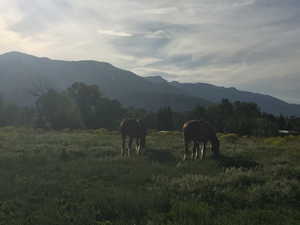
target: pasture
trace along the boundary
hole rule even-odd
[[[225,135],[219,134],[220,144],[220,151],[223,156],[219,161],[213,160],[209,150],[205,161],[182,161],[184,147],[181,132],[150,132],[146,141],[146,152],[141,157],[134,154],[129,158],[120,158],[121,142],[120,134],[115,131],[97,130],[75,131],[49,131],[20,128],[6,127],[0,129],[0,225],[103,225],[202,225],[248,225],[271,224],[300,225],[300,137],[281,137],[267,138],[239,137],[233,134]]]

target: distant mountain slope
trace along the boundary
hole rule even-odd
[[[158,107],[170,105],[175,110],[185,110],[193,108],[195,104],[206,105],[210,104],[209,101],[196,97],[186,96],[182,91],[167,83],[153,83],[131,72],[117,68],[108,63],[93,61],[72,61],[52,60],[48,58],[42,58],[33,56],[18,52],[10,52],[0,56],[0,91],[6,99],[23,105],[32,104],[35,99],[30,95],[30,91],[40,87],[54,88],[61,90],[68,87],[73,83],[77,81],[89,84],[95,84],[99,86],[104,95],[114,99],[118,99],[121,103],[129,106],[142,107],[151,110],[156,110]]]
[[[118,100],[124,105],[144,108],[148,110],[156,110],[160,107],[165,106],[171,106],[174,110],[179,111],[190,110],[196,105],[201,105],[206,106],[214,102],[219,102],[222,98],[226,98],[232,101],[239,101],[254,102],[258,104],[263,111],[276,114],[293,115],[300,116],[300,105],[290,104],[271,96],[242,91],[232,88],[227,88],[201,83],[189,83],[169,82],[159,76],[141,77],[131,72],[117,68],[108,63],[93,61],[74,61],[52,60],[48,58],[42,58],[18,52],[11,52],[0,55],[0,92],[7,100],[15,102],[22,105],[32,104],[35,100],[29,91],[42,87],[54,88],[62,90],[68,87],[75,82],[84,82],[88,84],[94,84],[98,85],[105,96]]]
[[[144,78],[146,78],[146,79],[153,83],[164,84],[168,84],[168,81],[164,79],[160,76],[148,76]]]
[[[228,88],[215,86],[210,84],[200,83],[188,83],[170,82],[170,84],[177,88],[182,90],[185,94],[196,97],[201,97],[210,101],[215,102],[220,102],[224,97],[232,101],[254,102],[259,105],[261,109],[265,112],[276,114],[291,115],[295,115],[300,116],[300,105],[294,104],[289,104],[277,98],[267,95],[238,90],[239,89],[233,88]]]

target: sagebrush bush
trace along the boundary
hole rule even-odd
[[[238,134],[232,133],[228,133],[226,134],[222,134],[220,137],[221,141],[227,142],[231,144],[235,144],[239,139],[240,138]]]

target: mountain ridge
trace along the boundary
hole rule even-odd
[[[226,98],[232,101],[244,101],[257,103],[262,110],[269,113],[300,116],[300,105],[286,103],[286,102],[270,95],[262,94],[239,90],[233,87],[229,88],[216,86],[211,84],[203,83],[182,83],[175,81],[170,82],[159,76],[142,77],[128,70],[121,69],[106,62],[100,62],[93,60],[83,60],[71,61],[51,59],[46,57],[39,57],[20,52],[13,51],[0,55],[0,92],[9,100],[21,105],[33,104],[34,98],[28,94],[28,89],[33,88],[37,85],[47,86],[55,89],[62,90],[70,86],[75,82],[81,82],[98,85],[103,94],[108,97],[119,100],[123,105],[143,108],[150,110],[156,110],[164,106],[170,106],[176,111],[183,111],[192,109],[196,105],[208,106],[210,104],[219,102],[222,98]]]
[[[199,98],[193,98],[186,96],[175,88],[169,85],[154,84],[147,80],[130,71],[117,68],[110,64],[105,62],[92,61],[88,60],[71,61],[55,60],[33,56],[25,54],[12,52],[0,55],[0,90],[8,100],[15,102],[22,105],[33,104],[34,98],[27,93],[29,89],[40,85],[40,86],[62,90],[70,86],[75,82],[83,82],[89,84],[94,84],[98,85],[103,94],[108,97],[119,100],[123,104],[127,106],[142,107],[148,110],[156,110],[161,107],[171,104],[180,94],[182,101],[177,104],[175,109],[181,111],[192,108],[194,106],[196,99],[199,104],[206,105],[210,104],[206,100]],[[143,96],[147,96],[149,102],[151,99],[151,94],[156,104],[151,104],[151,107],[144,103]]]

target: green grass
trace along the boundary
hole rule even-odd
[[[118,132],[101,130],[83,131],[50,131],[8,127],[0,129],[0,225],[25,225],[29,224],[62,225],[72,224],[85,225],[106,225],[110,224],[129,225],[137,224],[150,225],[187,225],[200,224],[219,225],[282,224],[296,225],[300,223],[300,137],[257,138],[220,135],[222,157],[217,161],[212,159],[210,151],[205,161],[182,161],[183,145],[181,132],[158,133],[152,130],[147,138],[147,149],[143,156],[132,154],[131,158],[120,158],[121,141]]]

